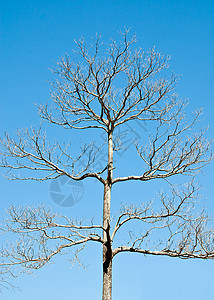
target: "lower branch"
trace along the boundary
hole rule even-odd
[[[8,212],[9,214],[9,218],[0,223],[5,225],[0,226],[3,232],[7,234],[9,233],[19,237],[14,243],[7,242],[9,243],[0,250],[0,275],[7,275],[15,277],[22,273],[29,273],[34,269],[38,269],[42,267],[51,260],[58,254],[62,254],[66,250],[70,251],[77,250],[73,260],[79,261],[78,257],[78,253],[83,250],[85,245],[89,242],[98,242],[103,244],[102,233],[103,227],[99,225],[94,225],[92,221],[89,224],[83,225],[81,221],[72,220],[65,216],[58,215],[47,209],[42,206],[37,208],[18,208],[12,206]]]
[[[160,255],[164,256],[177,257],[183,259],[195,258],[204,259],[214,259],[214,252],[206,253],[202,253],[196,254],[198,253],[184,252],[180,253],[179,251],[168,250],[156,251],[146,250],[130,247],[122,246],[113,250],[113,256],[117,255],[118,253],[125,252],[131,252],[140,253],[146,255]]]

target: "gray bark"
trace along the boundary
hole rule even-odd
[[[113,134],[111,129],[108,134],[108,172],[106,180],[104,187],[104,192],[103,215],[103,226],[105,230],[103,234],[104,243],[103,244],[103,291],[102,300],[111,300],[112,290],[112,246],[110,232],[110,212],[111,198],[111,194],[113,166],[113,143],[112,136]]]

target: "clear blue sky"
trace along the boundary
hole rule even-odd
[[[204,107],[204,122],[210,125],[208,136],[214,137],[213,113],[214,109],[213,79],[214,61],[214,1],[187,0],[161,1],[132,0],[102,1],[89,0],[70,1],[63,0],[31,1],[27,0],[13,1],[7,0],[0,3],[0,94],[1,108],[0,129],[1,133],[6,130],[13,134],[16,128],[28,127],[39,122],[34,103],[44,102],[48,99],[49,89],[47,81],[50,77],[49,67],[53,66],[53,61],[66,53],[71,53],[74,44],[73,40],[82,36],[93,36],[98,32],[105,38],[116,37],[116,32],[124,27],[132,27],[138,38],[138,45],[147,49],[155,45],[158,50],[172,56],[171,66],[176,73],[182,75],[179,88],[180,94],[190,99],[190,108]],[[199,300],[204,299],[209,300],[214,299],[214,261],[184,261],[176,259],[145,257],[135,254],[125,254],[115,259],[114,263],[113,286],[113,299],[157,300],[170,299]],[[90,246],[83,256],[84,263],[89,266],[85,271],[76,266],[72,269],[64,257],[56,258],[56,263],[34,273],[35,277],[24,276],[17,280],[22,292],[1,291],[0,300],[24,300],[91,299],[96,300],[101,299],[101,249]],[[45,202],[55,210],[73,216],[97,215],[101,209],[102,192],[96,183],[97,190],[86,182],[84,197],[75,207],[61,208],[52,202],[49,195],[49,183],[31,183],[9,182],[0,177],[0,202],[1,216],[10,203],[24,205]],[[201,180],[206,198],[206,206],[212,216],[214,213],[213,184],[213,164],[206,168]],[[132,195],[136,196],[141,192],[137,185]],[[120,200],[132,194],[124,192]],[[113,204],[113,209],[119,208],[117,204]]]

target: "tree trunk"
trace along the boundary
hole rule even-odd
[[[102,300],[111,300],[112,290],[112,247],[110,233],[110,217],[111,195],[112,180],[113,158],[113,149],[112,132],[109,132],[108,137],[108,172],[104,188],[104,192],[103,215],[103,226],[105,230],[103,233],[104,244],[103,245],[103,291]]]

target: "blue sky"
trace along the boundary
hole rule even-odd
[[[97,1],[93,0],[83,1],[55,0],[39,1],[7,1],[0,3],[0,45],[0,90],[1,112],[0,127],[1,133],[6,130],[13,134],[17,128],[23,128],[38,123],[38,119],[35,103],[45,102],[49,97],[49,88],[48,81],[51,77],[50,69],[58,58],[66,53],[72,53],[75,38],[83,36],[89,37],[101,32],[103,38],[117,38],[117,32],[125,27],[132,27],[132,32],[137,34],[139,47],[147,49],[155,45],[158,50],[172,56],[171,67],[175,73],[181,75],[179,90],[181,96],[190,99],[190,109],[204,106],[204,124],[209,124],[208,137],[214,137],[213,113],[214,109],[213,81],[214,59],[214,1],[177,1],[149,1],[139,0]],[[135,254],[124,254],[114,260],[113,287],[113,299],[159,300],[166,299],[214,299],[213,279],[214,273],[214,261],[184,261],[176,259],[145,257]],[[89,246],[82,259],[88,267],[84,270],[75,266],[72,270],[70,264],[62,257],[56,259],[56,263],[34,273],[32,277],[24,276],[16,281],[22,291],[14,293],[8,290],[2,290],[1,300],[21,300],[72,299],[101,299],[101,251],[99,247]],[[55,210],[73,217],[98,215],[102,208],[102,191],[99,185],[87,181],[84,185],[85,193],[80,202],[74,207],[64,208],[57,206],[51,199],[49,193],[49,183],[10,182],[0,177],[0,202],[1,216],[10,203],[21,205],[36,204],[44,202]],[[213,164],[205,168],[205,173],[199,177],[203,185],[206,205],[210,214],[214,215],[213,182]],[[119,200],[128,200],[134,194],[136,203],[142,189],[136,184],[131,193],[123,190],[115,192],[115,198],[120,195]],[[145,195],[149,195],[154,186],[149,185],[145,190]],[[131,149],[123,156],[123,162],[132,155]],[[117,210],[119,201],[115,201],[112,208]],[[157,182],[154,188],[160,187]],[[73,138],[77,138],[76,132]]]

